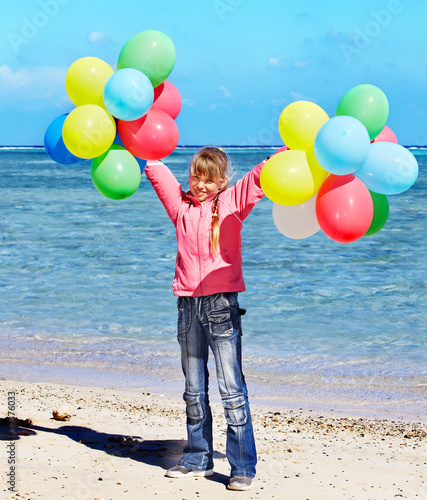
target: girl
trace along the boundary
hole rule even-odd
[[[212,417],[208,394],[208,350],[210,346],[215,358],[218,384],[227,423],[227,437],[226,452],[231,468],[231,476],[227,488],[235,490],[247,490],[252,486],[257,459],[246,384],[242,370],[241,337],[241,316],[245,311],[239,308],[238,292],[246,290],[242,274],[241,237],[242,222],[263,195],[260,185],[260,174],[265,161],[256,166],[232,187],[228,186],[228,158],[225,152],[216,147],[204,147],[195,154],[190,165],[189,192],[184,192],[170,170],[161,161],[148,161],[145,172],[176,228],[177,246],[176,272],[173,282],[173,294],[178,297],[178,339],[181,349],[181,360],[185,381],[184,399],[186,404],[188,441],[178,465],[168,470],[166,476],[174,478],[213,475]]]

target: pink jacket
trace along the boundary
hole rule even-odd
[[[219,195],[218,204],[218,214],[220,225],[219,249],[214,259],[210,247],[210,234],[212,222],[212,206],[216,193],[210,195],[203,205],[188,192],[184,192],[171,171],[161,161],[148,161],[145,170],[146,174],[168,214],[176,229],[177,247],[177,254],[175,276],[173,282],[173,293],[177,296],[204,296],[222,292],[238,292],[246,290],[242,272],[241,241],[242,222],[249,214],[254,206],[264,195],[260,185],[260,173],[265,162],[258,164],[233,186],[228,188]]]

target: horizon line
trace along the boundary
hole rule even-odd
[[[284,144],[274,145],[276,144],[268,145],[258,145],[254,144],[252,145],[230,144],[218,144],[218,147],[231,148],[239,148],[243,149],[248,148],[280,148],[284,146]],[[26,149],[30,148],[45,149],[44,145],[32,145],[28,144],[26,145],[0,145],[0,149],[7,149],[5,148],[14,149]],[[206,144],[190,144],[186,145],[177,145],[176,148],[197,148],[204,147]],[[410,144],[401,146],[408,148],[427,148],[427,144]]]

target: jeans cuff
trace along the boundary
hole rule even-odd
[[[249,477],[253,479],[256,475],[256,472],[240,471],[233,471],[231,475],[231,477],[240,476]]]
[[[188,463],[184,460],[180,460],[178,463],[178,464],[191,470],[198,471],[203,471],[213,469],[213,462],[210,466],[209,464],[205,467],[196,466],[195,464]]]

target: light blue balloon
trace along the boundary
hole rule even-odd
[[[368,155],[370,142],[369,134],[365,126],[358,119],[348,116],[336,116],[325,122],[316,135],[314,146],[314,152],[317,160],[322,167],[331,174],[340,175],[346,175],[355,172],[365,161]]]
[[[378,193],[387,195],[398,194],[407,190],[414,184],[418,176],[418,164],[413,154],[408,150],[402,146],[391,142],[379,142],[370,144],[370,151],[367,159],[359,170],[355,174],[370,190]]]
[[[131,68],[124,68],[116,71],[107,81],[104,87],[103,95],[104,103],[107,109],[115,118],[127,121],[132,121],[140,118],[146,114],[153,103],[154,97],[154,90],[150,80],[145,74],[138,70]]]

